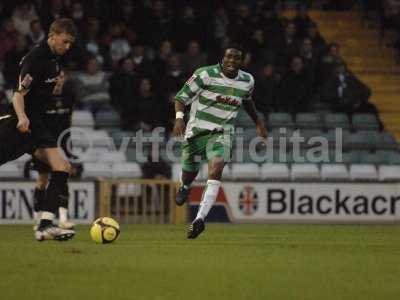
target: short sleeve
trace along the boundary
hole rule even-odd
[[[37,61],[31,56],[27,56],[23,57],[20,63],[20,72],[19,74],[17,90],[21,91],[25,91],[26,93],[34,86],[39,82],[40,67]]]
[[[207,78],[205,74],[207,72],[198,72],[196,71],[185,83],[182,88],[177,94],[175,97],[176,100],[186,105],[188,105],[192,103],[195,98],[204,88],[206,86]]]
[[[245,101],[248,101],[253,100],[253,93],[255,84],[255,80],[254,80],[253,76],[250,75],[249,89],[245,99]]]

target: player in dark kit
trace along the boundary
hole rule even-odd
[[[52,98],[56,91],[57,82],[61,80],[60,76],[61,72],[59,57],[65,54],[75,41],[76,33],[76,27],[70,19],[61,18],[52,23],[49,30],[48,39],[34,47],[20,62],[19,84],[13,96],[12,105],[8,114],[0,116],[0,165],[13,160],[26,153],[32,154],[35,158],[51,166],[51,177],[45,195],[43,206],[43,210],[38,228],[35,232],[35,237],[38,241],[47,240],[67,240],[73,237],[76,232],[57,227],[52,223],[59,203],[68,199],[68,181],[70,169],[70,164],[64,157],[61,150],[57,145],[57,140],[48,130],[49,125],[45,123],[45,114],[47,105]]]
[[[68,130],[71,126],[71,120],[73,107],[76,99],[76,92],[73,85],[69,84],[72,81],[68,81],[68,74],[61,70],[59,78],[54,89],[54,94],[51,101],[47,104],[44,121],[48,126],[48,130],[57,140],[59,145],[63,150],[65,155],[70,159],[76,161],[77,157],[73,155],[67,147],[67,143],[70,139],[70,133]],[[40,221],[40,218],[45,197],[45,189],[48,184],[49,176],[51,172],[51,167],[38,159],[32,158],[27,164],[24,172],[29,174],[29,169],[35,170],[39,173],[36,182],[36,187],[34,193],[34,219],[36,224],[33,229],[36,230]],[[74,224],[68,220],[68,199],[61,199],[58,210],[59,216],[59,220],[58,227],[65,229],[74,229]],[[71,177],[80,177],[83,169],[81,163],[75,162],[71,164]]]

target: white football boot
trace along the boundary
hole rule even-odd
[[[37,228],[39,229],[35,231],[35,237],[37,241],[52,240],[65,241],[70,239],[75,235],[75,231],[71,230],[63,229],[54,225],[55,224],[51,224],[43,228]]]

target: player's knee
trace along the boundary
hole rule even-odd
[[[48,183],[48,174],[39,174],[37,181],[37,188],[41,190],[45,189]]]
[[[214,163],[210,166],[208,174],[209,179],[214,179],[219,180],[221,179],[224,166],[224,164],[222,163]]]
[[[71,174],[72,167],[71,165],[68,161],[64,160],[59,160],[53,167],[53,171],[60,171],[65,172],[69,174]]]

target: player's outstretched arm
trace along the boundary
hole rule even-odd
[[[173,132],[175,136],[179,137],[183,137],[185,132],[185,123],[183,118],[184,116],[185,105],[181,102],[177,100],[175,100],[175,106],[176,118],[175,120]]]
[[[256,110],[254,102],[255,101],[249,100],[243,102],[243,106],[245,110],[254,122],[256,125],[256,127],[257,135],[263,138],[267,138],[267,131],[263,122],[258,116]]]
[[[24,94],[22,91],[18,91],[14,93],[12,101],[14,109],[16,113],[18,120],[17,128],[23,133],[25,133],[29,131],[30,122],[25,112]]]

